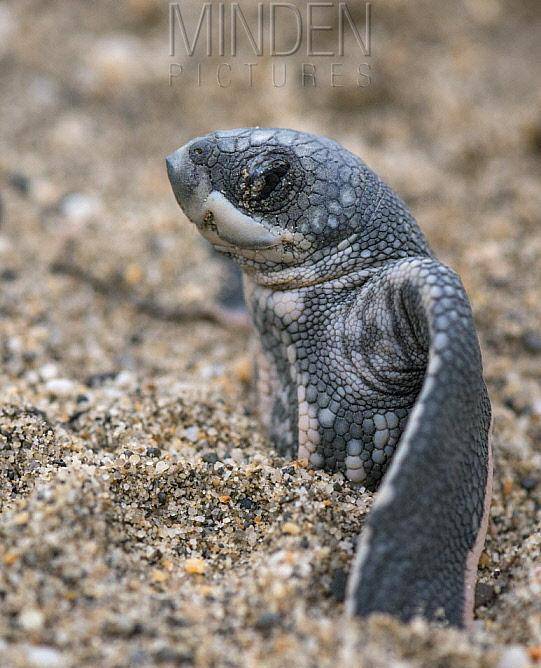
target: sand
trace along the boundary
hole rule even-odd
[[[94,3],[26,0],[0,3],[2,101],[0,105],[0,199],[0,666],[196,666],[523,667],[541,661],[541,305],[538,293],[541,282],[541,96],[531,74],[540,58],[539,7],[533,2],[507,9],[498,0],[466,1],[459,11],[443,2],[376,4],[372,85],[365,90],[340,89],[228,90],[167,85],[167,3],[139,0]],[[386,618],[346,623],[343,613],[344,584],[372,495],[349,488],[342,476],[311,471],[275,455],[255,421],[250,348],[245,330],[216,323],[208,312],[223,281],[223,269],[179,212],[167,182],[162,158],[197,133],[245,124],[280,125],[331,135],[359,154],[407,200],[439,256],[460,273],[472,300],[494,412],[495,487],[488,540],[481,559],[474,630],[470,633],[431,628],[419,620],[406,627]]]

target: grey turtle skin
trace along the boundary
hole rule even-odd
[[[331,140],[291,130],[254,128],[212,133],[192,141],[167,158],[168,175],[178,203],[200,232],[216,249],[235,260],[243,271],[246,301],[259,337],[258,380],[260,415],[276,448],[282,453],[310,461],[311,466],[344,473],[351,482],[379,491],[360,540],[349,582],[347,608],[350,614],[388,613],[406,621],[416,615],[454,625],[466,626],[473,616],[473,596],[478,560],[485,537],[491,491],[490,405],[483,378],[480,352],[469,302],[458,276],[434,257],[421,230],[403,202],[360,159]]]

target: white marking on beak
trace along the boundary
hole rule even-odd
[[[211,213],[213,218],[212,222],[220,238],[237,247],[245,249],[268,249],[280,244],[282,240],[282,235],[275,235],[262,225],[240,211],[224,197],[222,193],[213,190],[205,201],[206,214]]]

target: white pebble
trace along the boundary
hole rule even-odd
[[[22,610],[19,616],[19,623],[25,630],[30,631],[35,631],[41,629],[43,626],[44,620],[44,616],[42,612],[34,608],[28,608]]]
[[[532,404],[532,412],[538,416],[541,416],[541,400],[535,400]]]
[[[231,450],[231,459],[235,462],[239,464],[243,462],[245,458],[243,450],[239,448],[235,448]]]
[[[130,371],[126,370],[122,370],[117,376],[115,380],[115,384],[119,387],[126,388],[130,388],[134,384],[136,379],[134,374]]]
[[[73,193],[64,198],[61,205],[61,213],[74,222],[84,222],[99,214],[101,210],[101,202],[95,197],[78,193]]]
[[[45,646],[31,646],[26,649],[26,657],[29,666],[40,668],[62,668],[67,665],[62,654],[53,648]]]
[[[45,387],[48,392],[59,397],[67,397],[71,395],[75,392],[76,387],[74,382],[68,379],[60,378],[56,379],[52,379],[47,382]]]
[[[44,365],[44,366],[40,368],[39,373],[41,377],[44,381],[47,381],[58,377],[58,369],[56,365],[52,363],[49,363]]]
[[[253,547],[257,542],[257,535],[255,530],[253,526],[249,526],[246,532],[246,539],[249,545]]]
[[[497,668],[528,668],[532,665],[525,650],[519,646],[511,646],[504,650],[497,665]]]
[[[199,435],[199,428],[196,426],[192,426],[190,427],[185,429],[184,431],[184,435],[186,439],[192,443],[193,443],[197,442]]]
[[[35,384],[39,383],[40,377],[39,379],[39,375],[35,370],[31,370],[26,373],[24,377],[26,382],[31,385],[35,385]]]
[[[169,463],[164,461],[158,461],[155,467],[156,474],[160,475],[161,474],[165,472],[169,469]]]

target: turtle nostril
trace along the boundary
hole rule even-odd
[[[204,165],[208,159],[211,148],[209,144],[206,140],[199,140],[194,143],[190,144],[189,154],[191,159],[198,165]]]

